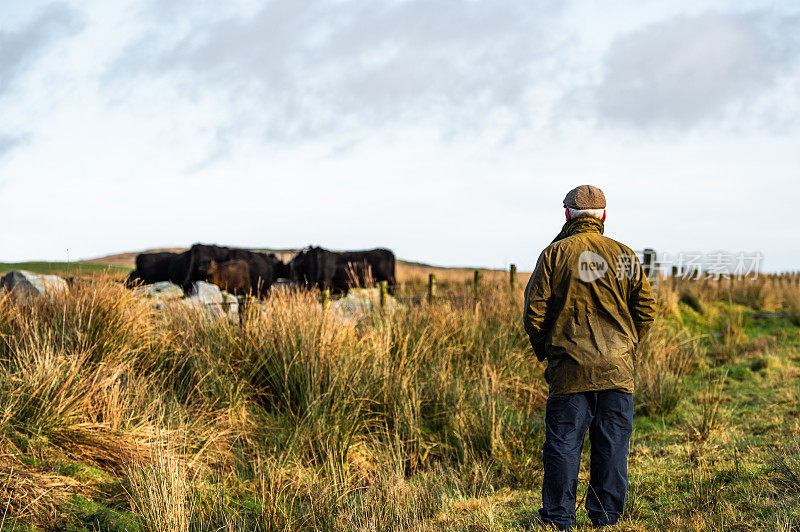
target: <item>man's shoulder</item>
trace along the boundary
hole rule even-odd
[[[541,257],[551,257],[559,254],[564,251],[569,249],[574,246],[574,242],[571,242],[575,235],[571,235],[564,238],[551,243],[541,252]]]
[[[631,248],[623,243],[604,235],[598,235],[606,245],[619,248],[620,251],[632,254],[633,252]]]
[[[635,255],[635,252],[627,245],[604,235],[597,233],[578,233],[552,243],[545,248],[542,252],[542,257],[556,257],[562,255],[568,255],[575,252],[580,252],[587,250],[601,251],[603,249],[616,255]]]

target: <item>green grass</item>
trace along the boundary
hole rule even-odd
[[[687,377],[683,397],[672,413],[664,416],[636,416],[630,454],[630,490],[625,519],[616,529],[625,530],[796,530],[800,523],[800,421],[798,414],[800,391],[800,332],[783,321],[777,320],[766,327],[748,321],[746,334],[756,346],[736,364],[699,369]],[[474,500],[478,512],[470,512],[467,519],[451,516],[452,526],[467,529],[461,522],[477,519],[481,528],[489,530],[519,530],[539,506],[539,493],[534,491],[505,491],[494,500]],[[694,429],[700,422],[704,399],[719,403],[719,413],[706,438],[701,438]],[[764,369],[752,370],[753,362],[763,359],[763,338],[773,340],[768,351],[774,362]],[[579,500],[584,496],[588,480],[587,439],[582,467]],[[721,394],[708,398],[708,375],[722,380]],[[590,528],[585,512],[579,507],[579,528]]]
[[[9,507],[2,529],[142,531],[155,530],[432,530],[494,531],[531,530],[540,503],[542,426],[545,383],[519,323],[519,292],[511,293],[505,285],[486,285],[480,304],[473,308],[470,288],[444,290],[438,302],[349,320],[321,311],[318,294],[286,293],[252,308],[243,327],[176,306],[160,312],[118,284],[101,281],[77,284],[68,294],[22,303],[0,297],[0,505]],[[703,312],[697,312],[664,288],[660,315],[637,360],[637,404],[630,458],[630,492],[624,518],[615,530],[796,530],[800,524],[800,329],[789,319],[759,320],[752,317],[758,307],[715,300],[700,292]],[[585,496],[588,479],[588,440],[579,482],[579,502]],[[586,512],[578,508],[579,530],[590,529]]]
[[[108,272],[116,274],[127,273],[132,269],[126,267],[109,265],[97,263],[87,263],[77,262],[73,263],[61,262],[42,262],[34,261],[32,262],[4,263],[0,263],[0,276],[15,270],[24,270],[39,274],[52,274],[67,277],[74,275],[82,275]]]

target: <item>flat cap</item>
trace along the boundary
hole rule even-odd
[[[588,209],[606,209],[606,200],[602,191],[598,188],[591,185],[581,185],[569,191],[564,199],[564,207],[583,210]]]

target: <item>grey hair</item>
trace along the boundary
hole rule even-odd
[[[578,209],[568,208],[569,213],[571,219],[573,219],[585,217],[589,217],[603,220],[602,219],[605,213],[605,209]]]

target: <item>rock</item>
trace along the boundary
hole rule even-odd
[[[7,273],[0,281],[0,286],[8,290],[18,298],[23,299],[32,296],[38,296],[60,292],[64,292],[68,290],[68,285],[66,281],[60,277],[55,275],[42,275],[22,270],[18,270]]]
[[[206,313],[210,316],[218,317],[225,316],[232,321],[238,321],[238,309],[239,305],[236,296],[220,290],[216,285],[199,280],[192,288],[190,296],[183,301],[186,305],[205,308]]]
[[[184,296],[183,290],[177,285],[168,281],[163,281],[148,285],[140,286],[135,289],[135,293],[151,298],[166,301],[180,298]]]
[[[346,317],[359,318],[365,316],[375,309],[380,309],[380,290],[377,288],[363,289],[351,289],[346,296],[331,302],[330,308],[334,311]],[[393,311],[399,308],[400,304],[391,296],[387,294],[386,303],[386,311]]]
[[[207,304],[222,304],[224,301],[221,290],[216,285],[202,281],[198,281],[193,286],[190,293],[190,298],[200,303]]]
[[[223,311],[227,312],[229,314],[238,314],[239,308],[239,299],[234,295],[224,291],[222,291],[223,302],[221,306]]]

